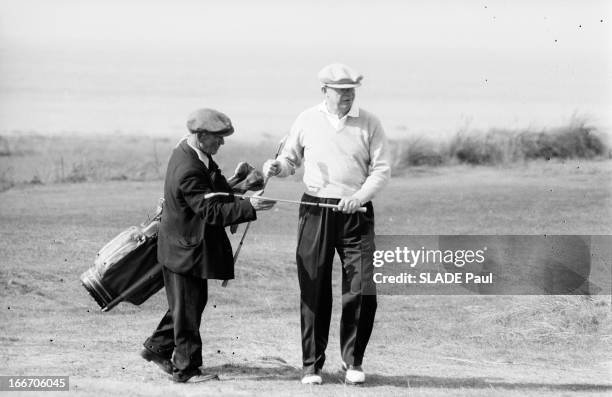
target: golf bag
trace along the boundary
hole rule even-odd
[[[139,226],[132,226],[118,235],[103,247],[97,254],[93,266],[81,275],[81,283],[98,304],[103,311],[109,311],[123,300],[139,306],[163,287],[163,280],[161,265],[157,263],[157,233],[161,218],[163,199],[161,199],[155,216],[147,222]]]

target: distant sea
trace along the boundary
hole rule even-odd
[[[156,51],[153,47],[142,51],[121,49],[73,49],[9,48],[0,46],[0,134],[130,134],[158,136],[179,136],[185,133],[184,123],[188,114],[198,107],[212,107],[229,114],[237,128],[235,139],[255,141],[267,136],[276,137],[286,133],[299,112],[322,101],[316,74],[322,65],[335,60],[332,53],[280,54],[270,51],[239,54],[222,53]],[[612,85],[605,65],[590,65],[587,59],[577,63],[570,57],[519,62],[503,55],[485,62],[475,54],[432,54],[364,54],[348,61],[365,74],[364,85],[358,91],[359,105],[379,115],[389,136],[393,138],[424,135],[437,136],[453,133],[460,129],[521,128],[549,128],[566,123],[574,116],[583,117],[601,130],[610,132],[612,125]]]

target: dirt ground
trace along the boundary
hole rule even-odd
[[[152,214],[162,189],[162,181],[146,182],[119,181],[102,183],[58,184],[17,187],[0,194],[0,375],[70,375],[70,395],[180,395],[312,395],[509,396],[610,395],[612,391],[612,327],[610,294],[589,298],[575,296],[380,296],[375,326],[364,364],[368,382],[362,387],[345,386],[340,368],[338,333],[340,305],[339,270],[334,273],[334,310],[323,386],[313,387],[300,385],[299,300],[294,260],[297,206],[279,204],[273,211],[261,214],[251,230],[237,265],[237,279],[226,288],[212,280],[202,326],[204,367],[220,374],[220,380],[197,385],[175,385],[157,367],[142,360],[138,354],[142,343],[158,323],[167,305],[161,292],[139,307],[124,303],[108,313],[102,313],[80,284],[78,276],[90,266],[97,251],[116,234]],[[611,162],[567,162],[561,163],[533,163],[502,168],[480,168],[464,167],[415,169],[393,179],[388,188],[375,201],[377,234],[610,234],[612,227]],[[303,189],[300,182],[272,180],[267,195],[295,199]]]

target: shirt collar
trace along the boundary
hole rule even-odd
[[[359,107],[356,100],[354,100],[351,107],[348,112],[345,116],[355,117],[359,117]],[[337,115],[330,113],[327,107],[325,100],[320,104],[319,105],[319,110],[327,114],[332,116],[337,117]]]
[[[210,166],[209,162],[209,158],[207,154],[203,152],[198,148],[190,142],[190,139],[188,139],[188,135],[181,140],[185,140],[189,146],[190,147],[195,151],[199,159],[207,168]]]

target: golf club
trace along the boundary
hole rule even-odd
[[[229,196],[241,198],[248,199],[252,197],[256,197],[265,200],[298,204],[318,207],[336,209],[338,208],[338,205],[332,204],[313,202],[308,202],[293,200],[274,198],[262,196],[249,196],[245,195],[222,192],[216,192],[204,195],[205,199],[207,199],[219,196]],[[356,212],[360,212],[364,213],[368,211],[366,207],[359,207]]]
[[[251,224],[251,222],[248,222],[234,254],[233,261],[234,259],[234,264],[236,263],[244,241]],[[279,143],[274,159],[278,157],[284,146],[287,139],[286,135]],[[263,186],[261,192],[263,192],[271,176],[266,176],[264,180]],[[228,280],[224,280],[222,284],[223,287],[226,287],[228,283]],[[209,195],[205,195],[205,199],[206,198],[212,194],[207,194]]]

